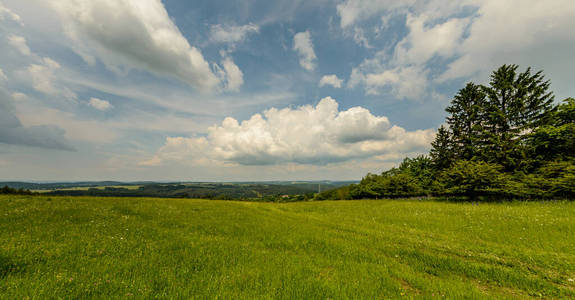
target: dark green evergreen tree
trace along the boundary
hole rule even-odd
[[[432,163],[433,169],[437,171],[445,169],[450,167],[454,160],[455,155],[453,148],[453,144],[449,130],[442,125],[438,130],[435,139],[432,143],[432,148],[430,152],[430,156]]]
[[[500,165],[478,161],[474,161],[458,160],[448,169],[440,173],[440,180],[443,184],[445,190],[442,192],[449,194],[467,196],[475,200],[478,196],[487,195],[492,195],[503,192],[501,190],[506,181],[505,174],[501,172],[502,167]]]
[[[428,190],[431,186],[433,179],[433,163],[430,157],[424,155],[420,155],[415,158],[405,158],[399,166],[398,168],[399,172],[407,174],[412,177],[417,179],[417,181],[423,190]]]
[[[485,110],[485,94],[482,87],[473,83],[468,83],[465,87],[458,92],[453,99],[450,106],[445,109],[448,113],[447,122],[452,133],[453,150],[456,159],[471,160],[476,156],[480,148],[481,138],[483,129],[482,128],[483,113]]]
[[[486,94],[485,119],[482,123],[484,131],[483,141],[487,147],[482,153],[486,161],[503,165],[507,171],[511,171],[524,168],[527,157],[526,149],[524,145],[525,137],[541,125],[550,124],[554,96],[549,90],[550,82],[544,80],[544,74],[540,71],[532,75],[530,67],[523,73],[517,73],[518,65],[503,65],[491,75],[489,86],[483,88]]]
[[[340,198],[382,198],[430,195],[465,196],[473,199],[500,198],[518,198],[527,199],[558,198],[571,199],[575,193],[575,99],[569,98],[557,107],[553,105],[554,96],[549,90],[550,82],[546,81],[542,72],[532,73],[530,68],[519,74],[517,65],[503,65],[492,73],[490,83],[486,86],[469,83],[455,95],[448,109],[447,126],[441,126],[433,142],[429,157],[422,156],[412,159],[407,158],[397,167],[384,172],[380,175],[369,174],[359,183],[340,193]]]
[[[575,160],[575,98],[567,98],[562,104],[558,106],[552,117],[553,124],[541,126],[534,131],[529,137],[527,144],[530,148],[532,160],[535,162],[534,166],[538,166],[546,161],[561,160]]]
[[[560,126],[570,124],[575,124],[575,98],[567,98],[557,108],[553,118],[555,126]]]

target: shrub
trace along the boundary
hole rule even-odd
[[[501,165],[477,161],[471,161],[461,160],[454,163],[452,167],[440,173],[439,183],[441,186],[440,194],[448,194],[460,196],[468,196],[475,199],[479,196],[499,194],[503,192],[502,187],[504,187],[507,180],[506,176],[502,172],[503,168]]]
[[[557,161],[547,163],[538,169],[535,173],[525,176],[523,180],[523,192],[525,196],[544,198],[571,198],[575,197],[575,165],[570,161]]]

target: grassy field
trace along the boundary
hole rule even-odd
[[[482,204],[403,200],[310,202],[282,204],[214,201],[177,199],[0,196],[0,299],[43,298],[110,298],[131,297],[244,299],[249,298],[320,299],[365,298],[525,298],[530,297],[575,298],[575,202]]]

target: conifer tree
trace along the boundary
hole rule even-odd
[[[485,160],[503,165],[508,172],[524,167],[527,153],[524,146],[525,136],[540,126],[551,122],[552,105],[554,97],[552,93],[548,91],[551,82],[545,80],[541,71],[531,75],[531,68],[522,73],[517,73],[518,65],[503,65],[491,75],[489,86],[482,88],[487,95],[486,102],[485,119],[482,123],[484,127],[484,141],[488,147],[482,153]]]
[[[567,98],[557,108],[553,115],[553,124],[541,126],[532,133],[527,141],[531,151],[530,152],[531,158],[534,162],[535,168],[546,161],[561,160],[575,160],[575,98]]]
[[[485,94],[481,86],[473,83],[468,83],[465,87],[458,92],[453,99],[450,106],[445,109],[450,115],[446,118],[452,133],[453,149],[456,159],[470,160],[474,158],[480,147],[480,141],[482,130],[481,126],[483,117],[483,113],[485,110]]]
[[[442,125],[438,130],[437,134],[434,141],[432,143],[432,148],[430,151],[430,157],[432,161],[433,168],[436,170],[443,170],[450,167],[453,162],[454,158],[453,144],[449,130]]]

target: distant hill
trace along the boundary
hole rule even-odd
[[[7,182],[0,182],[0,186],[6,186],[17,189],[24,189],[41,192],[50,195],[91,196],[148,197],[189,198],[220,199],[240,200],[242,199],[272,201],[278,198],[285,199],[289,197],[300,196],[297,200],[304,200],[308,198],[312,198],[315,193],[328,190],[355,183],[354,181],[284,181],[254,182],[224,182],[220,183],[208,182],[187,182],[169,183],[147,182],[127,182],[103,181],[101,182],[71,182],[49,183]]]
[[[49,190],[70,188],[81,187],[97,187],[106,186],[129,185],[141,185],[145,182],[135,182],[127,183],[112,181],[90,182],[66,182],[44,183],[40,183],[22,182],[12,181],[10,182],[0,182],[0,186],[8,186],[8,187],[20,189],[20,188],[34,190]]]

